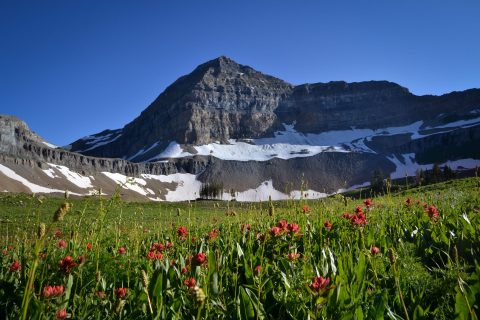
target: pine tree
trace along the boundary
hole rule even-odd
[[[440,167],[437,163],[433,166],[431,174],[431,182],[434,183],[440,182],[442,179],[442,172]]]
[[[382,170],[378,169],[377,169],[373,171],[372,175],[371,186],[374,191],[379,192],[383,190],[384,182],[384,178]]]

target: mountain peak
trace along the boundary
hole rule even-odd
[[[205,65],[209,65],[216,66],[225,67],[229,66],[240,67],[241,65],[232,59],[226,56],[222,55],[220,56],[207,62],[203,64]]]
[[[242,65],[230,58],[222,55],[212,60],[206,62],[198,66],[192,73],[199,72],[203,74],[207,73],[211,73],[217,76],[221,74],[236,75],[239,73],[250,73],[254,74],[256,73],[260,74],[261,73],[250,67]]]

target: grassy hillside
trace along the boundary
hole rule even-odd
[[[122,202],[119,198],[106,199],[92,198],[76,200],[4,194],[0,196],[0,243],[2,250],[0,276],[0,318],[63,318],[67,316],[82,319],[134,318],[157,319],[352,319],[477,319],[480,297],[480,178],[468,178],[402,191],[366,201],[337,195],[326,199],[256,203],[202,201],[187,203],[140,203]]]

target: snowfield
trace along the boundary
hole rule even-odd
[[[411,176],[415,175],[417,170],[428,170],[432,169],[434,164],[418,164],[415,160],[415,153],[408,153],[398,156],[392,155],[394,156],[386,157],[395,164],[397,170],[390,174],[391,179],[402,178],[406,176]],[[469,158],[470,159],[463,159],[452,161],[448,161],[439,165],[442,167],[446,165],[453,169],[453,170],[470,169],[480,166],[480,160],[473,159]]]
[[[198,155],[210,155],[223,160],[250,161],[266,161],[274,158],[287,159],[312,156],[324,152],[364,152],[375,153],[365,145],[365,141],[370,141],[377,136],[388,136],[402,134],[409,134],[412,140],[418,139],[439,133],[428,133],[424,130],[440,129],[444,133],[459,128],[465,128],[480,124],[480,116],[478,118],[453,122],[433,127],[424,127],[424,121],[418,121],[404,126],[390,127],[378,129],[362,129],[352,128],[348,130],[337,130],[318,133],[302,133],[295,130],[295,124],[283,124],[285,130],[275,132],[274,137],[257,139],[229,140],[229,144],[213,143],[193,147]],[[183,150],[182,146],[174,140],[160,153],[146,161],[151,161],[192,156],[193,154]],[[145,152],[142,148],[132,159]],[[149,150],[159,144],[156,143],[146,150]]]
[[[94,149],[112,142],[116,140],[121,137],[122,133],[117,133],[120,131],[116,131],[102,136],[87,136],[80,139],[85,141],[85,144],[89,146],[87,149],[81,150],[76,151],[78,152],[84,152],[89,151]]]
[[[63,193],[66,191],[64,190],[60,190],[56,189],[48,188],[32,183],[9,168],[1,164],[0,165],[0,172],[1,172],[9,178],[11,179],[19,182],[28,188],[33,193]],[[79,195],[81,194],[73,193],[72,194]]]

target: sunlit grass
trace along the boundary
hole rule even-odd
[[[124,202],[117,198],[62,199],[2,194],[0,201],[1,270],[0,275],[0,318],[59,319],[66,317],[85,319],[129,318],[162,319],[363,319],[454,319],[477,319],[480,288],[478,258],[480,251],[479,209],[480,205],[480,178],[468,178],[373,198],[371,205],[363,199],[352,200],[339,195],[327,199],[254,203],[203,201],[179,203],[142,203]],[[73,204],[62,220],[54,219],[56,210],[67,202]]]

